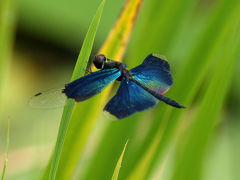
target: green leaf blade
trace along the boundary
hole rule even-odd
[[[124,154],[128,143],[128,139],[127,141],[119,158],[114,171],[112,178],[112,180],[118,180],[118,178],[121,166],[123,159]]]
[[[85,39],[76,64],[72,77],[72,80],[74,80],[81,76],[85,73],[83,69],[79,68],[81,67],[86,68],[88,63],[88,59],[89,59],[95,36],[100,20],[104,5],[105,1],[106,0],[103,0],[90,26]],[[56,176],[59,162],[65,138],[69,124],[73,109],[74,109],[74,101],[68,98],[67,102],[69,105],[64,107],[63,113],[59,129],[59,131],[55,148],[52,159],[51,159],[50,163],[51,163],[50,170],[47,169],[46,171],[47,175],[49,171],[49,179],[52,180],[56,179]]]

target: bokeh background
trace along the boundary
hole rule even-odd
[[[100,3],[98,0],[67,1],[25,0],[0,0],[0,12],[7,12],[8,16],[1,16],[0,37],[2,45],[0,51],[1,70],[0,125],[0,173],[2,170],[5,152],[8,118],[10,122],[10,132],[9,157],[6,174],[6,179],[30,180],[42,178],[55,144],[62,112],[62,108],[48,109],[35,109],[29,106],[28,102],[31,96],[42,90],[60,88],[70,80],[83,40],[93,17]],[[186,102],[187,109],[177,127],[166,156],[156,164],[146,179],[171,179],[173,170],[178,161],[178,155],[184,148],[183,138],[193,122],[198,111],[199,105],[204,97],[211,78],[215,73],[218,62],[217,57],[221,57],[221,51],[212,51],[210,42],[216,41],[217,37],[211,41],[211,35],[219,32],[230,24],[226,23],[221,26],[210,26],[209,20],[217,16],[217,11],[224,12],[222,17],[230,12],[235,11],[240,3],[231,0],[228,7],[224,9],[224,0],[184,0],[180,1],[172,0],[144,0],[127,48],[123,60],[131,68],[139,64],[149,53],[156,52],[164,55],[168,58],[172,68],[173,78],[176,79],[183,63],[187,60],[195,47],[202,47],[197,45],[205,36],[206,41],[205,45],[210,51],[199,49],[196,61],[201,61],[202,52],[206,54],[202,58],[209,58],[208,54],[213,55],[201,81],[197,86],[191,101]],[[130,118],[120,121],[109,122],[101,113],[99,119],[91,133],[83,158],[79,162],[72,179],[109,179],[125,142],[129,138],[129,151],[123,164],[121,179],[127,178],[145,152],[138,152],[138,148],[146,148],[150,146],[149,136],[157,130],[151,127],[161,126],[156,121],[162,122],[163,117],[157,113],[161,108],[167,106],[162,103],[154,109],[134,115]],[[199,179],[214,180],[231,180],[239,179],[240,161],[240,80],[239,72],[240,66],[239,56],[233,67],[224,98],[224,102],[216,116],[213,132],[208,138],[203,160],[198,163],[202,164]],[[97,53],[117,19],[124,5],[125,0],[107,0],[104,8],[100,25],[96,35],[92,53],[92,57]],[[240,15],[234,15],[222,20],[224,22],[234,19],[239,22]],[[177,101],[185,93],[184,89],[174,89],[178,92]],[[196,64],[192,63],[192,69],[186,77],[194,76]],[[3,31],[3,22],[7,23],[7,30]],[[205,31],[209,31],[209,37],[202,35]],[[230,48],[239,50],[239,44]],[[216,88],[221,88],[220,81],[217,85]],[[103,108],[96,103],[96,108]],[[222,22],[219,18],[215,23]],[[208,117],[207,112],[202,118]],[[175,98],[174,93],[170,97]],[[211,98],[207,104],[211,104]],[[77,142],[80,139],[72,139]]]

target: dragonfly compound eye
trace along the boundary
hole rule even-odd
[[[95,56],[93,62],[95,66],[97,69],[101,69],[104,68],[105,60],[106,62],[106,57],[104,55],[100,54],[100,55]]]

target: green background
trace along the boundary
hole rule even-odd
[[[120,121],[110,121],[102,114],[93,129],[83,154],[72,176],[73,179],[110,179],[118,159],[127,140],[129,139],[119,176],[120,180],[132,176],[136,179],[142,178],[147,179],[192,179],[192,178],[208,180],[232,180],[239,179],[240,161],[240,110],[240,77],[238,72],[240,68],[239,55],[240,46],[239,40],[240,2],[233,0],[200,1],[194,0],[145,0],[132,33],[123,61],[131,68],[141,63],[148,54],[153,52],[163,54],[168,58],[175,83],[167,95],[185,105],[188,109],[180,111],[161,103],[153,109],[139,113]],[[69,81],[82,43],[90,23],[96,12],[100,2],[96,0],[69,1],[23,0],[15,1],[11,0],[11,5],[5,8],[6,0],[0,0],[0,12],[6,10],[11,13],[7,17],[8,24],[6,32],[0,31],[1,71],[2,78],[0,104],[0,168],[3,165],[7,130],[7,120],[10,119],[10,141],[9,158],[6,175],[6,179],[38,179],[42,177],[55,144],[62,112],[62,108],[35,109],[30,107],[28,102],[32,95],[40,91],[59,88]],[[96,54],[105,40],[116,20],[125,2],[121,0],[107,0],[104,9],[93,47],[92,56]],[[157,149],[148,164],[141,161],[147,154],[151,154],[148,150],[153,143],[157,143]],[[155,141],[159,132],[164,134],[160,142]],[[100,109],[97,104],[86,104]],[[137,167],[141,167],[145,170],[141,171]]]

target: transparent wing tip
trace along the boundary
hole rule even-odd
[[[152,55],[161,59],[168,61],[167,57],[161,54],[156,53],[152,53]]]
[[[55,108],[62,107],[64,106],[66,101],[66,97],[64,93],[62,93],[62,87],[61,89],[57,89],[41,92],[38,93],[33,96],[29,99],[29,105],[34,108]]]
[[[114,121],[119,120],[119,119],[107,111],[105,110],[104,109],[103,114],[106,119]]]

